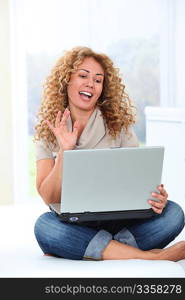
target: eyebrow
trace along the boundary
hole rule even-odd
[[[88,73],[90,73],[90,71],[85,69],[79,69],[77,70],[82,70]],[[96,73],[96,75],[104,76],[104,74],[100,73]]]

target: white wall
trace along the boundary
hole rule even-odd
[[[181,108],[168,108],[146,107],[146,144],[149,146],[164,146],[165,148],[163,170],[162,182],[169,195],[169,199],[170,199],[180,204],[185,211],[185,109]]]
[[[185,86],[184,82],[185,78],[185,0],[161,0],[162,9],[161,10],[162,15],[161,22],[161,28],[160,51],[160,73],[161,77],[160,80],[161,94],[160,96],[161,106],[166,107],[185,107]]]
[[[163,181],[169,194],[169,199],[176,201],[185,209],[185,33],[185,0],[162,0],[163,5],[162,14],[163,12],[161,27],[161,55],[160,66],[161,78],[160,82],[161,86],[161,107],[147,107],[145,111],[146,113],[146,145],[163,145],[165,148],[164,167],[163,174]]]
[[[0,140],[1,144],[0,151],[0,204],[9,204],[13,202],[13,148],[12,119],[11,96],[11,86],[10,47],[10,42],[9,5],[9,1],[5,0],[0,0],[0,43],[1,47],[0,60],[0,115]]]
[[[26,86],[26,57],[25,44],[24,35],[25,37],[23,18],[23,10],[26,3],[21,0],[10,0],[10,13],[11,35],[11,58],[12,94],[12,104],[11,111],[12,109],[13,132],[13,170],[14,202],[17,204],[25,204],[29,202],[28,195],[28,118]]]

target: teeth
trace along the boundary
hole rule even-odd
[[[93,96],[92,95],[91,93],[86,92],[82,91],[82,92],[79,93],[82,94],[83,94],[89,97]]]

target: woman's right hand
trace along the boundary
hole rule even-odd
[[[77,141],[78,133],[78,121],[75,121],[74,123],[72,132],[68,131],[67,126],[67,120],[70,114],[70,112],[66,107],[61,120],[61,111],[58,112],[56,118],[55,122],[55,126],[54,126],[47,120],[45,121],[48,126],[53,133],[56,137],[58,143],[61,150],[70,150],[74,149],[75,146]]]

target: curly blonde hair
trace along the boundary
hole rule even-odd
[[[76,71],[78,67],[86,57],[92,57],[101,65],[104,70],[104,76],[103,89],[100,98],[98,99],[97,106],[100,109],[110,135],[115,139],[123,127],[127,131],[129,126],[135,123],[135,108],[127,94],[125,92],[125,86],[119,73],[119,69],[115,67],[111,59],[107,55],[95,52],[91,49],[87,47],[76,47],[71,50],[64,53],[64,56],[59,59],[49,75],[46,79],[44,86],[43,94],[40,109],[37,115],[38,121],[35,127],[36,132],[34,138],[35,141],[42,139],[51,144],[57,145],[56,138],[44,121],[47,119],[54,125],[57,114],[59,110],[63,113],[68,104],[67,86],[69,82],[71,74]]]

